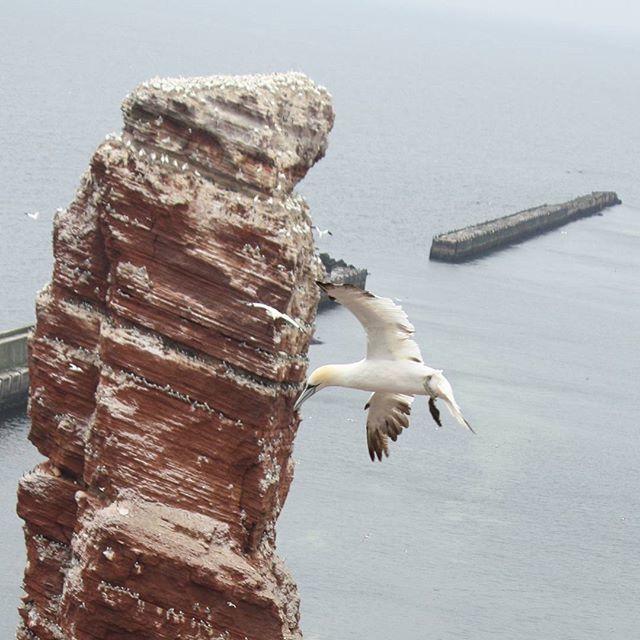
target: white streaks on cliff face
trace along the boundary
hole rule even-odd
[[[130,262],[119,262],[116,268],[116,274],[121,279],[133,283],[143,291],[148,292],[152,291],[152,283],[145,265],[137,266]]]
[[[100,199],[100,193],[94,189],[93,180],[90,172],[86,172],[81,179],[81,184],[75,197],[84,201],[84,206],[80,209],[75,211],[70,208],[61,208],[57,210],[54,219],[54,230],[58,239],[68,247],[82,253],[82,244],[86,239],[94,234],[98,219],[97,204]],[[85,263],[78,265],[88,269],[90,265],[90,257],[85,255]]]
[[[111,415],[117,418],[126,419],[136,415],[136,405],[132,403],[130,404],[123,401],[117,393],[117,389],[112,386],[99,385],[96,391],[96,406],[101,406]]]

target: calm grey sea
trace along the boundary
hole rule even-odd
[[[278,545],[300,587],[304,636],[313,640],[625,639],[640,637],[640,435],[637,422],[640,373],[640,117],[640,43],[613,34],[553,29],[542,24],[502,23],[372,3],[239,3],[226,9],[209,2],[156,0],[40,3],[31,0],[6,6],[0,14],[0,113],[0,329],[32,322],[34,294],[50,278],[52,215],[69,202],[94,148],[108,132],[120,130],[119,102],[136,83],[156,75],[197,75],[302,70],[332,91],[337,117],[328,154],[301,185],[317,223],[334,231],[320,248],[369,268],[372,291],[399,299],[413,321],[426,361],[445,370],[478,436],[473,437],[451,423],[434,431],[425,403],[415,402],[412,426],[393,446],[391,458],[378,465],[369,462],[364,435],[364,393],[328,389],[307,402],[296,446],[297,474],[279,524]],[[598,189],[615,189],[626,204],[489,257],[459,267],[427,261],[431,237],[436,233],[545,202],[555,202]],[[0,637],[13,636],[24,554],[19,521],[15,515],[15,483],[39,458],[26,439],[27,419],[20,414],[0,424]],[[365,344],[361,329],[345,310],[336,309],[320,317],[317,332],[324,343],[311,349],[312,365],[360,359]],[[40,210],[35,222],[23,214]]]

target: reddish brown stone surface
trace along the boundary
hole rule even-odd
[[[306,357],[318,296],[314,281],[322,270],[314,251],[307,204],[291,189],[324,153],[333,118],[329,94],[299,73],[267,76],[158,80],[140,85],[123,103],[125,126],[122,135],[110,136],[95,152],[73,204],[55,217],[53,280],[37,297],[37,324],[30,347],[32,441],[48,459],[19,483],[18,512],[24,520],[28,557],[19,639],[141,639],[300,639],[297,588],[275,553],[275,524],[292,480],[291,452],[299,421],[291,408],[306,370]],[[281,318],[256,302],[288,315]]]

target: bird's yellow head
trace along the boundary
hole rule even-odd
[[[331,365],[325,365],[314,370],[309,377],[302,392],[296,401],[294,406],[294,410],[299,408],[306,400],[323,388],[332,384],[333,373],[332,371],[334,367]]]

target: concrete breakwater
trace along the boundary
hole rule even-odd
[[[0,332],[0,412],[26,403],[29,383],[27,361],[27,343],[30,326]]]
[[[449,262],[461,262],[487,254],[491,252],[534,236],[577,219],[595,214],[607,207],[622,203],[615,192],[594,192],[561,204],[539,206],[479,224],[448,232],[434,237],[430,253],[430,260]]]

